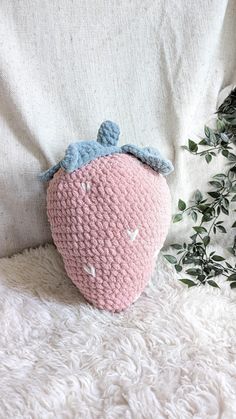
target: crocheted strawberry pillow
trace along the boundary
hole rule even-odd
[[[117,146],[120,130],[114,122],[106,121],[101,126],[98,132],[97,141],[83,141],[69,145],[62,160],[40,176],[43,181],[50,181],[47,192],[47,212],[54,242],[64,261],[66,272],[87,300],[97,307],[115,312],[125,309],[139,297],[151,276],[155,265],[155,259],[166,238],[171,216],[171,202],[169,189],[164,176],[170,173],[173,169],[171,162],[163,158],[159,152],[152,148],[140,148],[134,145]]]

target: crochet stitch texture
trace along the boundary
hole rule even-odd
[[[169,188],[163,175],[133,155],[119,152],[109,155],[97,157],[80,168],[68,173],[63,169],[63,164],[54,174],[47,191],[47,211],[53,238],[58,250],[62,255],[67,273],[71,279],[87,300],[100,309],[106,309],[114,312],[123,310],[138,298],[150,278],[153,271],[157,254],[162,246],[166,236],[171,217]],[[103,128],[97,133],[101,141],[108,141],[110,146],[114,147],[114,135],[109,139]]]

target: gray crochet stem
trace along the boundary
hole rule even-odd
[[[118,125],[111,121],[104,121],[101,125],[98,131],[97,140],[99,143],[105,146],[116,146],[118,142],[120,131]]]

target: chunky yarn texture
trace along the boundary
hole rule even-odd
[[[66,173],[61,167],[54,175],[49,184],[47,195],[47,210],[53,238],[58,250],[62,255],[67,273],[71,279],[87,300],[100,309],[106,309],[114,312],[123,310],[138,298],[150,278],[153,271],[157,254],[164,242],[170,221],[170,194],[165,178],[159,173],[132,155],[120,153],[98,158],[71,173]]]

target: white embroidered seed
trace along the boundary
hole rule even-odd
[[[89,192],[91,188],[91,184],[88,182],[82,182],[81,185],[82,189],[86,192]]]
[[[131,241],[134,241],[136,238],[139,232],[139,229],[138,228],[133,231],[127,230],[128,235]]]
[[[96,275],[96,271],[95,268],[91,265],[84,265],[83,267],[85,272],[94,277],[95,279]]]

